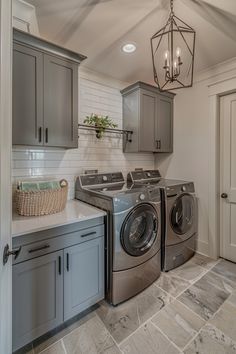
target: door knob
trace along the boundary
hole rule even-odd
[[[228,194],[226,193],[222,193],[221,196],[221,198],[225,199],[228,198]]]
[[[3,264],[4,266],[7,262],[10,255],[16,256],[15,257],[14,259],[18,259],[16,258],[18,257],[21,250],[21,247],[20,247],[17,249],[10,251],[9,249],[9,245],[7,244],[4,249],[3,256]]]

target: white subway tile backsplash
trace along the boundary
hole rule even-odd
[[[87,169],[97,169],[101,172],[112,172],[121,170],[125,176],[131,170],[137,168],[141,168],[149,169],[154,168],[154,154],[124,154],[122,150],[122,137],[119,135],[106,133],[101,140],[97,139],[94,131],[79,130],[79,148],[71,150],[50,149],[13,148],[13,185],[19,180],[33,178],[48,178],[67,179],[69,183],[69,199],[74,199],[74,184],[76,176],[82,173]],[[82,124],[86,116],[95,113],[109,116],[117,124],[120,129],[122,128],[122,98],[118,89],[109,86],[103,83],[101,78],[100,82],[92,81],[88,74],[80,78],[80,103],[79,122]]]

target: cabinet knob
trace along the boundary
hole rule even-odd
[[[4,249],[3,256],[3,264],[4,266],[7,262],[10,255],[15,256],[14,259],[17,259],[18,255],[19,256],[21,249],[21,247],[17,248],[19,249],[15,249],[11,251],[10,252],[9,245],[7,244]]]
[[[221,196],[221,198],[225,199],[228,198],[228,194],[226,193],[222,193]]]

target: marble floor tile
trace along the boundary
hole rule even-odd
[[[100,307],[97,311],[97,313],[104,323],[106,327],[112,335],[118,344],[119,343],[132,333],[143,323],[151,317],[167,304],[171,302],[173,299],[169,294],[165,292],[154,284],[133,298],[121,304],[116,307],[111,306],[104,301],[102,302]]]
[[[170,273],[162,273],[160,277],[155,283],[158,286],[170,294],[174,297],[176,297],[181,293],[192,284],[190,282],[179,277],[169,272]]]
[[[158,287],[154,285],[152,285],[144,291],[137,296],[135,298],[140,324],[144,323],[146,321],[156,313],[162,309],[166,304],[168,304],[173,301],[173,300],[172,296]]]
[[[137,330],[135,333],[122,343],[120,347],[123,353],[126,354],[178,354],[180,353],[177,348],[174,347],[162,334],[154,325],[149,322]]]
[[[173,342],[182,350],[187,344],[197,333],[205,324],[205,321],[198,316],[181,303],[176,300],[174,302],[164,307],[157,315],[152,318],[152,322]]]
[[[228,297],[235,287],[236,283],[232,282],[225,278],[219,276],[210,271],[195,283],[182,294],[177,298],[204,319],[207,320],[213,316],[213,315],[219,308]]]
[[[232,305],[236,306],[236,290],[234,290],[227,300],[228,303],[229,301]]]
[[[99,318],[96,316],[91,319],[64,337],[63,340],[67,354],[97,354],[101,353],[112,354],[119,354],[120,352],[119,348],[116,345],[111,336]]]
[[[170,271],[168,274],[174,275],[184,279],[188,281],[194,281],[197,279],[206,272],[206,269],[196,264],[190,260],[186,263],[175,269]]]
[[[184,354],[236,354],[236,343],[234,342],[228,337],[218,329],[212,326],[207,324],[200,332],[196,338],[184,349]]]
[[[66,354],[63,347],[62,341],[60,340],[61,341],[57,342],[51,346],[39,353],[46,354]]]
[[[78,321],[72,323],[68,322],[68,326],[67,327],[43,340],[37,340],[33,343],[34,349],[34,354],[38,354],[39,353],[56,342],[57,342],[65,336],[81,325],[86,322],[90,319],[96,316],[96,313],[93,311],[82,317],[78,319]]]
[[[191,259],[192,262],[204,268],[210,269],[218,263],[218,261],[198,253],[196,253]]]
[[[236,307],[232,305],[233,304],[229,302],[225,302],[218,312],[215,315],[209,322],[210,323],[222,331],[233,340],[235,340],[236,342]]]
[[[219,263],[214,267],[213,266],[212,271],[223,276],[232,281],[236,282],[236,263],[231,262],[223,259],[221,259]]]
[[[100,308],[97,311],[98,316],[99,316],[113,337],[118,343],[120,342],[136,330],[139,326],[139,321],[137,307],[135,301],[130,300],[126,302],[115,307],[109,304],[104,301],[100,304]]]

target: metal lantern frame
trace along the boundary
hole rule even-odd
[[[170,0],[170,8],[171,10],[167,22],[164,27],[163,27],[151,37],[150,42],[151,42],[152,60],[153,66],[154,80],[161,91],[169,90],[167,91],[183,88],[192,87],[193,83],[194,58],[195,50],[195,45],[196,33],[194,29],[174,14],[173,5],[173,0]],[[174,33],[179,33],[185,44],[191,56],[191,63],[189,73],[191,69],[191,79],[190,84],[184,84],[179,77],[181,74],[180,66],[183,64],[180,59],[177,64],[178,66],[175,73],[174,62]],[[155,56],[159,48],[164,36],[168,36],[168,50],[170,47],[170,61],[171,65],[168,67],[163,65],[163,68],[166,72],[165,77],[165,81],[163,85],[160,84],[157,71],[158,71],[155,64]],[[192,50],[185,37],[185,34],[193,34],[192,45]],[[177,82],[180,86],[173,87],[164,89],[168,83],[172,83]],[[154,48],[154,40],[156,40],[159,38],[156,48]],[[168,73],[167,68],[171,69]]]

